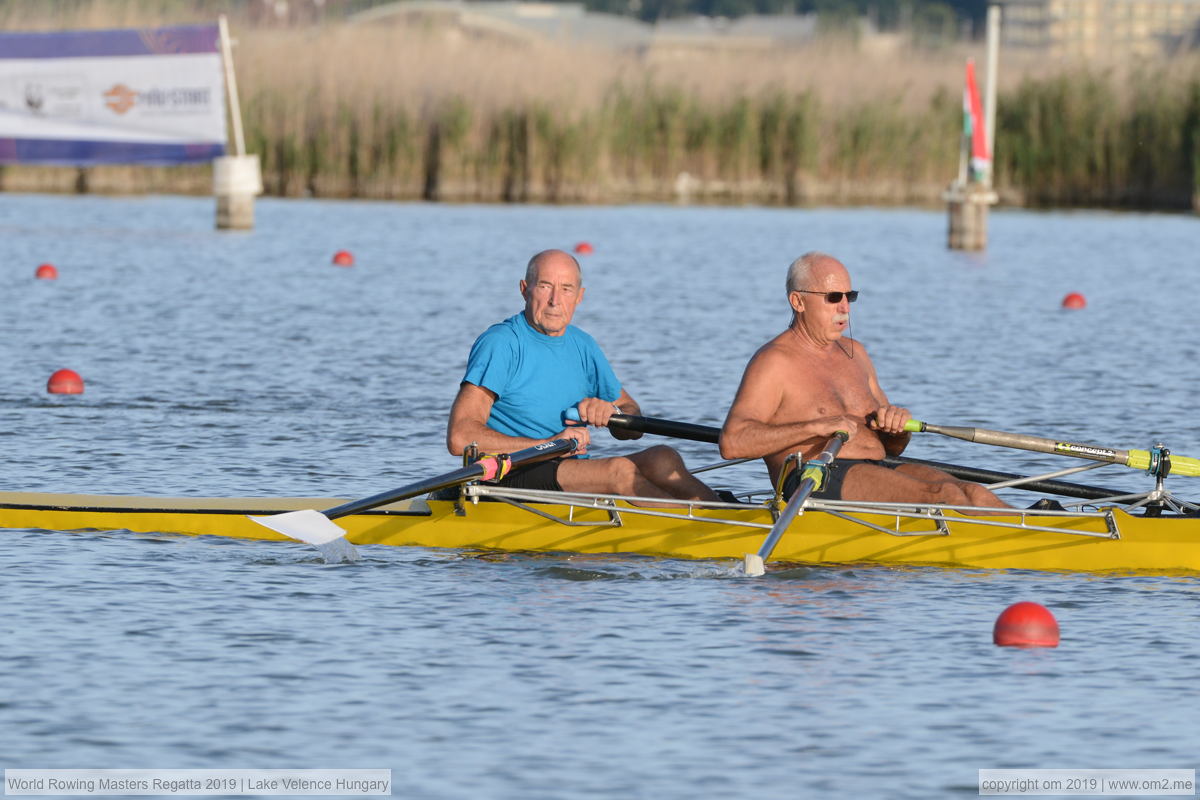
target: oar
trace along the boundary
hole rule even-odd
[[[811,495],[821,483],[826,469],[834,461],[844,442],[848,440],[850,434],[838,430],[827,444],[824,450],[814,459],[806,463],[802,473],[802,481],[776,521],[756,554],[746,554],[744,561],[744,573],[748,576],[760,576],[765,574],[765,560],[769,558],[782,535],[793,520],[806,504]]]
[[[1122,450],[1093,445],[1066,442],[1023,434],[1008,433],[979,428],[943,426],[938,426],[915,420],[908,420],[904,429],[911,432],[930,432],[966,441],[1039,452],[1069,456],[1108,463],[1113,463],[1158,474],[1161,468],[1162,453],[1143,450]],[[1188,476],[1200,476],[1200,459],[1169,454],[1170,473]]]
[[[711,426],[634,415],[616,414],[610,418],[608,427],[716,444],[719,440],[720,428]],[[1013,486],[1009,488],[1038,493],[1049,493],[1084,499],[1100,499],[1126,494],[1127,492],[1108,488],[1051,479],[1046,479]],[[934,467],[962,480],[984,483],[1014,480],[1024,477],[1013,473],[1001,472],[901,456],[888,456],[883,461],[890,463],[904,463]],[[567,415],[576,421],[579,415],[573,410]]]
[[[471,464],[447,473],[343,504],[323,511],[307,509],[266,516],[249,516],[251,520],[287,536],[319,547],[347,533],[331,520],[445,488],[463,484],[474,479],[489,480],[503,476],[511,468],[540,461],[559,454],[572,452],[576,446],[575,439],[556,439],[523,449],[509,455],[487,456]]]
[[[1019,489],[1041,494],[1048,493],[1084,499],[1099,499],[1127,495],[1128,491],[1081,484],[1051,479],[1042,479],[1034,481],[1025,481],[1025,476],[1012,473],[976,468],[901,456],[895,457],[888,456],[882,460],[887,464],[912,464],[936,468],[962,480],[983,483],[995,483],[1020,480],[1024,482],[1004,488]]]
[[[606,426],[612,430],[625,430],[665,436],[675,438],[716,444],[719,440],[720,428],[716,427],[643,416],[622,414],[613,414]],[[576,422],[580,421],[578,409],[573,407],[565,412],[564,416],[567,420]]]

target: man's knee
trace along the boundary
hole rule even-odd
[[[675,472],[685,469],[684,462],[678,452],[669,446],[657,445],[632,455],[633,460],[642,468],[643,473],[650,474],[662,474]]]
[[[929,502],[948,505],[970,505],[969,497],[960,484],[948,481],[929,484]]]
[[[971,483],[964,483],[962,486],[968,499],[968,504],[975,506],[1007,506],[1004,502],[988,488],[979,484]]]
[[[621,456],[611,458],[606,465],[610,478],[610,482],[617,494],[633,494],[640,471],[639,466],[630,458]]]

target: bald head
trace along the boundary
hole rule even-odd
[[[801,256],[791,263],[788,270],[786,284],[786,290],[788,294],[795,291],[809,289],[816,285],[827,273],[840,271],[848,273],[844,266],[835,258],[827,254],[816,251],[811,251]]]
[[[556,265],[569,265],[574,268],[577,277],[576,286],[582,286],[582,273],[578,261],[571,255],[563,250],[549,249],[536,254],[528,261],[525,280],[528,285],[535,285],[538,281],[540,270],[544,267]]]
[[[569,254],[561,250],[547,250],[534,255],[528,263],[525,279],[520,282],[520,289],[525,301],[525,318],[534,329],[549,336],[562,336],[571,322],[576,307],[584,295],[581,272],[578,262]]]

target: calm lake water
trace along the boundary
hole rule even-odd
[[[392,768],[396,796],[411,798],[912,798],[976,796],[978,768],[1197,768],[1200,583],[1197,578],[865,567],[788,568],[748,581],[731,564],[624,557],[492,556],[376,546],[358,564],[330,565],[302,544],[92,532],[1,531],[0,766],[10,768]],[[852,331],[869,348],[889,397],[923,419],[1142,449],[1161,440],[1179,454],[1200,455],[1196,263],[1200,220],[1191,216],[994,212],[987,254],[947,252],[944,213],[907,210],[482,207],[260,200],[253,233],[214,232],[212,199],[0,196],[0,331],[0,429],[5,489],[126,494],[363,496],[456,466],[443,445],[445,418],[476,334],[521,307],[516,285],[533,251],[589,240],[596,252],[583,260],[588,294],[575,320],[603,344],[619,376],[649,415],[719,425],[753,350],[788,322],[783,279],[788,261],[810,248],[841,256],[861,291]],[[993,647],[990,626],[1003,608],[1022,599],[1049,606],[1064,632],[1058,649],[1027,651]],[[1050,471],[1076,462],[929,437],[914,439],[909,455],[1015,471]],[[77,370],[88,384],[83,396],[47,395],[44,382],[60,366]],[[1150,487],[1145,475],[1109,467],[1080,480],[1133,489]],[[764,471],[747,464],[712,482],[740,490],[760,487]],[[692,466],[718,460],[713,446],[678,443]],[[1087,296],[1086,311],[1062,312],[1059,301],[1072,290]],[[34,281],[37,264],[56,263],[60,280]],[[1200,496],[1200,481],[1175,478],[1181,496]],[[349,270],[328,263],[341,247],[357,257]],[[598,454],[629,449],[599,434]]]

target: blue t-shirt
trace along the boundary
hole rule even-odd
[[[602,351],[591,336],[570,324],[561,336],[548,336],[532,328],[522,312],[488,328],[473,344],[463,381],[488,389],[497,395],[487,423],[492,429],[508,435],[545,439],[563,430],[563,412],[583,399],[595,397],[614,402],[620,397],[621,386]]]

